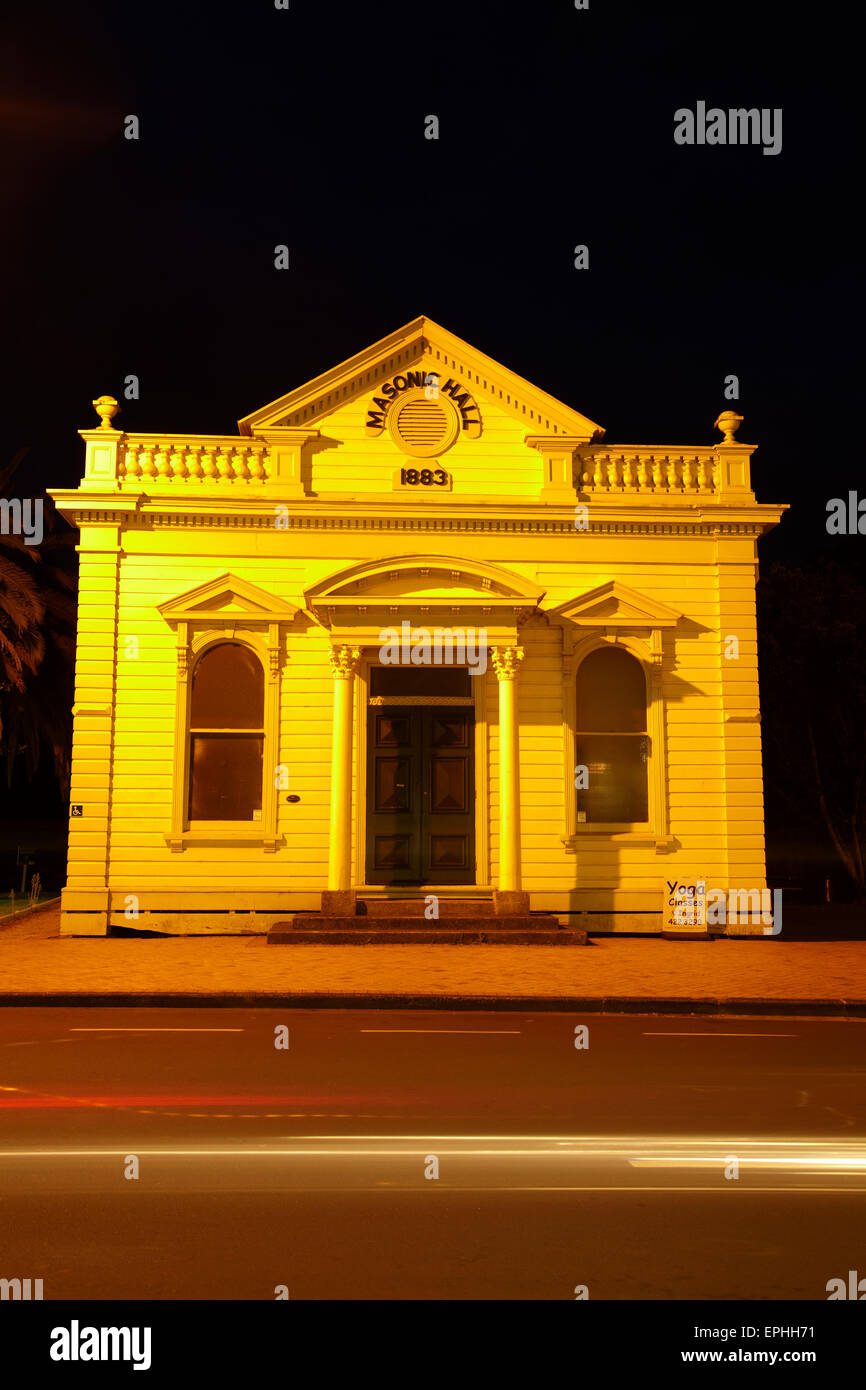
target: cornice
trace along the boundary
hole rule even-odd
[[[573,520],[537,517],[425,516],[330,516],[320,515],[289,516],[281,527],[282,531],[317,532],[493,533],[519,536],[542,535],[575,536]],[[68,518],[73,526],[121,525],[125,531],[213,529],[274,530],[274,519],[272,514],[183,514],[155,511],[142,514],[119,513],[90,504],[69,510]],[[751,519],[723,518],[652,518],[636,521],[619,518],[593,521],[578,534],[582,537],[604,535],[707,537],[728,536],[760,537],[778,522],[782,508],[771,508],[772,516]]]

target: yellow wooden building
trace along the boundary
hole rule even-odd
[[[125,433],[113,425],[117,402],[100,396],[80,487],[51,494],[80,534],[80,583],[68,878],[62,901],[62,931],[98,935],[120,925],[170,932],[263,932],[294,912],[350,913],[354,901],[381,898],[495,900],[499,911],[548,911],[596,930],[661,931],[673,883],[750,890],[766,885],[755,610],[757,539],[779,521],[784,507],[757,503],[749,481],[752,446],[734,440],[740,417],[730,410],[718,417],[719,441],[691,446],[608,445],[602,428],[425,318],[420,318],[241,421],[236,436]]]

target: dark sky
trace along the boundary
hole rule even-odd
[[[863,83],[853,7],[708,0],[677,6],[598,0],[577,12],[571,0],[450,5],[292,0],[286,12],[272,2],[33,5],[7,3],[0,74],[0,136],[3,148],[3,462],[28,445],[15,492],[75,484],[84,464],[78,429],[97,423],[90,402],[101,391],[120,396],[125,375],[139,375],[142,399],[127,404],[116,423],[131,430],[231,432],[237,419],[423,313],[606,427],[608,443],[712,443],[727,373],[740,378],[741,441],[758,442],[752,477],[759,500],[792,502],[794,511],[762,546],[762,557],[794,561],[819,549],[853,564],[866,540],[825,535],[826,500],[862,485],[860,308],[859,111]],[[679,147],[673,142],[674,110],[698,102],[783,109],[783,152],[769,157],[758,147]],[[290,271],[272,267],[276,243],[290,246]],[[124,116],[140,117],[141,140],[123,139]],[[576,243],[590,246],[590,270],[572,267]],[[423,139],[429,113],[440,120],[439,142]]]

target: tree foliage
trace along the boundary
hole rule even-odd
[[[26,544],[22,536],[0,534],[0,753],[5,764],[7,785],[11,785],[14,770],[19,765],[28,779],[34,775],[44,752],[49,756],[64,795],[68,787],[71,751],[71,709],[74,685],[76,556],[74,532],[58,525],[52,502],[46,498],[43,511],[45,532],[40,546]],[[26,450],[21,450],[0,474],[0,496],[8,496],[10,484]]]

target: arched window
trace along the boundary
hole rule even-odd
[[[189,821],[250,821],[261,820],[264,734],[264,680],[262,664],[246,646],[228,641],[207,649],[193,670],[189,734]]]
[[[613,824],[645,823],[648,819],[647,757],[648,752],[646,679],[640,662],[623,648],[606,646],[591,653],[580,664],[577,675],[576,761],[579,769],[586,768],[588,776],[576,777],[579,822]]]

